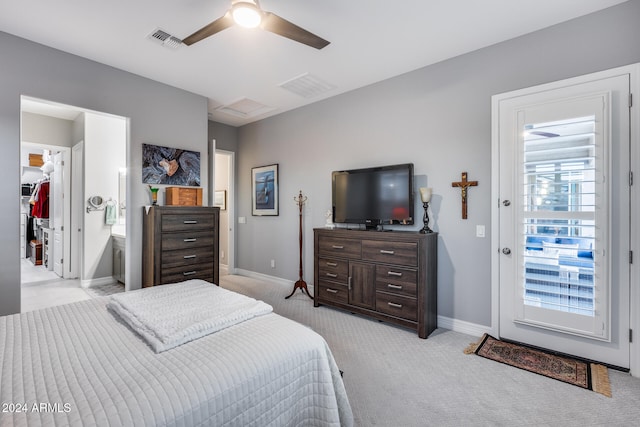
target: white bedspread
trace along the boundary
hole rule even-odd
[[[258,316],[272,312],[272,307],[264,302],[221,288],[203,280],[193,279],[181,283],[171,284],[113,295],[107,307],[118,315],[141,336],[146,340],[157,353],[167,350]]]
[[[107,310],[108,296],[77,303],[0,318],[0,411],[0,427],[79,426],[334,426],[351,426],[353,417],[338,368],[324,339],[307,327],[273,313],[254,318],[161,353],[156,353],[123,322]]]

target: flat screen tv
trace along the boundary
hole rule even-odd
[[[333,221],[337,223],[358,224],[364,224],[367,229],[379,229],[382,225],[395,224],[410,225],[414,223],[413,176],[413,163],[338,171],[332,172],[332,205]]]

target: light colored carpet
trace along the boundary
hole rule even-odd
[[[324,306],[314,308],[312,300],[298,291],[290,299],[284,300],[294,287],[236,275],[220,277],[221,286],[264,301],[272,305],[276,313],[309,326],[324,337],[330,347],[341,370],[357,426],[385,426],[393,427],[428,426],[622,426],[637,425],[640,415],[640,380],[622,372],[610,370],[612,398],[476,356],[463,354],[464,347],[479,338],[438,328],[427,340],[419,339],[415,332]]]
[[[83,289],[92,297],[96,297],[112,295],[118,293],[124,292],[125,288],[124,284],[117,282],[119,283],[115,283],[85,288]]]

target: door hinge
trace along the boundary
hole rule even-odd
[[[629,329],[629,342],[632,343],[632,329]]]
[[[633,264],[633,251],[630,251],[629,254],[629,263],[632,264]]]
[[[633,102],[632,93],[629,93],[629,108],[632,108],[633,104]]]
[[[633,184],[633,173],[631,170],[629,173],[629,185],[632,186]]]

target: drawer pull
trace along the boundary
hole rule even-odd
[[[403,286],[399,285],[391,284],[387,284],[388,288],[398,290],[402,290]]]
[[[344,246],[342,245],[332,245],[332,248],[335,249],[344,249]]]
[[[391,302],[388,302],[388,305],[391,307],[401,309],[403,306],[400,304],[395,303]]]
[[[391,276],[398,277],[402,277],[402,272],[400,272],[388,271],[388,275]]]
[[[338,277],[338,275],[334,273],[326,273],[326,275],[327,277],[336,278]]]
[[[198,240],[195,238],[187,238],[182,240],[185,242],[195,242]]]
[[[394,251],[392,250],[382,250],[381,248],[380,253],[383,254],[394,255]]]
[[[192,259],[196,258],[196,255],[186,255],[182,257],[184,258],[182,259]]]
[[[184,220],[183,223],[186,224],[196,224],[199,222],[195,220]]]
[[[183,272],[183,276],[189,276],[197,274],[197,272],[195,271],[190,271],[188,272]]]
[[[332,267],[336,267],[338,264],[334,262],[326,262],[326,265]]]
[[[331,288],[327,288],[326,291],[330,293],[337,294],[338,292],[338,290],[332,289]]]

